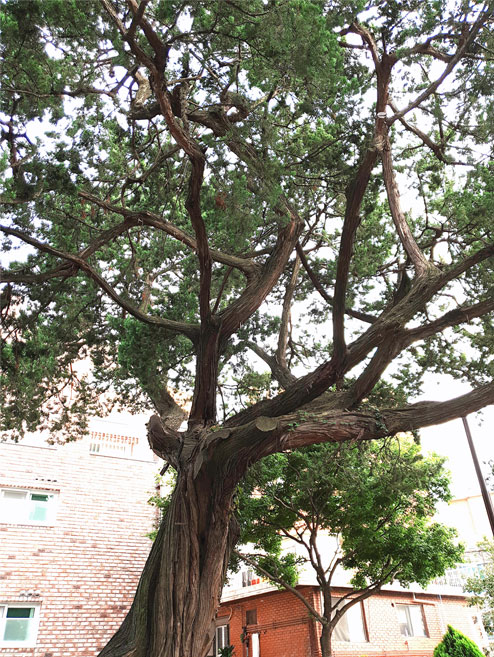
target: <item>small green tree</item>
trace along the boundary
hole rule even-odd
[[[448,625],[448,629],[442,640],[434,650],[433,657],[484,657],[483,653],[482,653],[474,642],[457,630]]]
[[[494,634],[494,541],[485,540],[479,543],[479,548],[483,551],[484,557],[484,564],[481,573],[468,579],[464,589],[474,595],[470,600],[470,604],[480,608],[483,613],[483,622],[489,634]]]
[[[260,573],[297,595],[322,626],[321,645],[323,657],[331,655],[331,639],[336,626],[348,609],[396,579],[404,586],[416,581],[423,585],[460,560],[463,549],[454,543],[454,530],[430,521],[439,502],[449,499],[449,477],[444,468],[444,460],[436,456],[424,458],[418,445],[409,439],[392,439],[385,443],[349,444],[325,444],[269,457],[255,466],[250,472],[240,494],[239,513],[243,529],[242,541],[255,545],[255,553],[239,555]],[[308,562],[313,569],[323,597],[323,609],[319,613],[294,587],[297,559]],[[335,575],[339,566],[353,571],[348,592],[342,597],[334,598],[333,590]],[[280,554],[284,538],[298,545],[297,556]],[[328,533],[337,535],[332,552],[323,541]]]

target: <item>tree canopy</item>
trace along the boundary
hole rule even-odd
[[[163,654],[199,655],[205,652],[214,601],[201,603],[201,588],[219,587],[236,530],[228,525],[233,491],[250,463],[272,453],[324,441],[368,440],[443,422],[493,403],[493,127],[492,2],[375,2],[328,0],[146,0],[8,0],[0,7],[3,79],[0,112],[3,217],[0,230],[6,263],[1,273],[3,430],[17,436],[41,426],[70,438],[84,430],[88,415],[117,400],[132,409],[154,408],[148,434],[154,450],[179,471],[176,490],[128,621],[106,654],[153,654],[158,643]],[[187,634],[177,629],[175,612],[163,613],[173,595],[163,593],[175,562],[157,563],[172,534],[183,568],[197,574],[188,580]],[[426,371],[446,372],[471,384],[472,392],[450,401],[412,403]],[[192,397],[187,431],[177,432],[186,413],[174,401],[176,391]]]
[[[250,470],[241,486],[237,504],[241,528],[240,543],[251,544],[254,552],[247,552],[249,545],[236,552],[261,574],[297,595],[323,627],[321,640],[322,656],[331,655],[331,638],[338,622],[348,609],[395,580],[404,586],[416,582],[424,586],[461,560],[462,550],[454,541],[455,531],[431,520],[439,502],[449,501],[449,475],[444,469],[444,459],[436,456],[422,457],[418,445],[403,437],[383,442],[333,444],[323,443],[284,454],[275,454],[258,463]],[[322,592],[323,605],[320,613],[295,587],[297,562],[307,564]],[[337,591],[342,584],[340,568],[349,569],[344,595]]]

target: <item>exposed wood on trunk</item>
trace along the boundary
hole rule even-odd
[[[291,276],[286,289],[283,302],[280,328],[276,353],[276,358],[282,368],[287,369],[287,363],[286,352],[288,343],[291,317],[291,308],[296,287],[297,279],[300,268],[300,257],[297,256],[294,263]]]
[[[429,263],[415,241],[409,225],[401,208],[400,197],[399,191],[395,175],[391,151],[391,144],[388,135],[385,134],[382,148],[380,152],[383,170],[383,177],[386,189],[389,207],[398,235],[403,246],[414,267],[417,276],[421,276],[434,267],[431,263]]]

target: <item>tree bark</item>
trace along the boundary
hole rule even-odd
[[[121,627],[98,657],[203,657],[207,652],[213,638],[214,618],[219,601],[231,550],[238,537],[238,527],[231,513],[232,499],[236,478],[195,457],[179,475],[169,508],[163,520],[139,583],[133,604]]]
[[[322,657],[332,657],[332,634],[333,628],[326,624],[323,624],[322,627],[320,639],[320,642]]]

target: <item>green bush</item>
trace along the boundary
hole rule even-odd
[[[219,649],[219,655],[222,657],[234,657],[234,645],[230,645]]]
[[[460,632],[448,625],[448,629],[441,642],[441,643],[436,646],[432,657],[484,657],[483,653],[479,649],[474,642]]]

